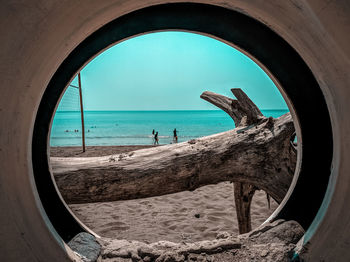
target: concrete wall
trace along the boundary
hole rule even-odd
[[[105,24],[124,14],[149,5],[181,1],[123,0],[106,0],[102,1],[90,0],[79,1],[59,0],[9,0],[1,2],[0,15],[1,19],[0,28],[1,47],[0,52],[0,81],[1,85],[0,104],[0,202],[1,209],[0,216],[0,252],[3,261],[71,261],[73,256],[53,227],[47,217],[37,194],[33,177],[31,148],[33,128],[37,110],[45,88],[61,63],[73,49],[89,35]],[[350,261],[350,210],[348,206],[350,199],[350,100],[350,2],[346,0],[292,0],[288,1],[272,0],[242,0],[204,1],[189,1],[215,4],[244,13],[262,22],[280,35],[300,54],[311,69],[324,93],[330,114],[333,128],[334,157],[327,194],[317,217],[305,236],[305,251],[303,255],[306,261]]]

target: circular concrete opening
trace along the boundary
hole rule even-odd
[[[81,112],[79,107],[78,76],[70,83],[58,105],[51,128],[50,145],[50,162],[57,186],[65,201],[78,219],[101,237],[142,241],[150,243],[162,240],[167,240],[172,242],[212,240],[222,231],[238,235],[238,224],[233,190],[234,184],[226,178],[221,182],[185,190],[171,194],[140,196],[140,189],[146,187],[135,178],[131,183],[137,186],[132,197],[129,192],[112,200],[110,195],[106,195],[97,202],[95,195],[101,196],[110,187],[122,189],[122,183],[111,181],[105,176],[106,172],[98,171],[96,179],[103,176],[105,183],[95,180],[89,184],[87,177],[93,171],[85,172],[77,179],[62,179],[63,174],[56,174],[57,159],[51,157],[63,157],[63,165],[89,156],[94,157],[110,156],[116,159],[137,149],[150,148],[154,142],[150,135],[154,127],[160,135],[159,145],[172,145],[234,129],[234,121],[228,114],[200,98],[200,94],[207,90],[232,97],[230,87],[242,88],[256,104],[265,116],[277,118],[288,112],[287,105],[274,83],[258,65],[242,53],[220,41],[202,35],[185,32],[165,31],[143,35],[126,40],[110,48],[91,61],[80,72],[83,90],[86,150],[82,152]],[[254,230],[270,217],[279,204],[273,198],[269,199],[263,190],[256,190],[251,205],[251,226]],[[171,160],[172,168],[177,172],[168,171],[170,178],[181,173],[184,178],[182,167],[188,165],[177,158],[175,162]],[[198,158],[197,169],[201,176],[207,176],[211,173]],[[133,154],[126,166],[128,170],[132,169],[130,161],[143,161]],[[175,126],[179,136],[175,144],[171,132]],[[164,166],[152,153],[147,159]],[[283,198],[290,185],[289,180],[287,185],[278,184],[280,188],[285,188]],[[291,179],[295,169],[295,162],[290,167]],[[143,171],[136,172],[141,174],[152,167],[146,164]],[[170,183],[171,179],[164,174],[165,182]],[[188,152],[177,147],[176,152]],[[79,199],[70,198],[75,194],[79,195]],[[161,185],[164,183],[153,183],[152,187]],[[139,73],[137,78],[128,76]],[[281,148],[277,155],[284,154]],[[263,157],[265,151],[257,154]],[[225,143],[221,140],[214,144]],[[191,147],[190,143],[182,143]],[[214,166],[215,158],[211,158]],[[231,163],[230,172],[234,168]],[[162,151],[156,153],[161,156]]]
[[[267,69],[280,84],[287,99],[291,102],[300,126],[300,136],[302,140],[302,158],[299,165],[299,175],[294,187],[290,192],[288,199],[274,217],[298,221],[304,228],[308,228],[315,216],[322,202],[328,182],[332,157],[332,133],[328,110],[322,93],[312,73],[300,56],[291,46],[275,33],[265,26],[253,19],[234,11],[214,6],[199,4],[168,4],[150,7],[133,12],[115,20],[98,30],[83,41],[63,62],[52,78],[44,94],[37,113],[33,135],[32,153],[33,157],[33,166],[35,181],[41,201],[52,224],[63,239],[68,242],[74,235],[85,230],[67,209],[57,192],[51,176],[48,161],[48,140],[50,125],[57,104],[66,86],[80,69],[97,54],[101,52],[109,46],[131,37],[149,32],[168,30],[179,30],[195,32],[213,37],[235,46],[246,52]],[[317,108],[307,106],[311,103],[318,104]],[[315,134],[314,129],[322,123],[322,128],[318,128]],[[316,178],[318,182],[316,188],[313,184]]]

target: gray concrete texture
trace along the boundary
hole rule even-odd
[[[56,232],[44,210],[37,192],[33,176],[31,147],[33,129],[37,110],[43,94],[51,78],[62,62],[74,48],[90,34],[119,16],[150,5],[181,1],[171,0],[113,0],[97,1],[93,0],[77,1],[47,0],[10,0],[1,2],[0,15],[1,19],[0,28],[0,81],[1,85],[0,106],[0,226],[0,250],[2,261],[80,261]],[[350,210],[348,206],[350,199],[350,102],[350,0],[292,0],[288,1],[272,0],[223,0],[201,0],[192,2],[214,4],[246,14],[265,24],[287,41],[301,56],[312,71],[325,97],[330,114],[333,134],[333,163],[327,191],[321,208],[311,226],[304,236],[302,253],[304,261],[350,261]]]

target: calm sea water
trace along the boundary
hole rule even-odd
[[[159,144],[168,144],[172,142],[174,128],[177,129],[179,143],[180,142],[229,130],[234,128],[234,122],[226,113],[221,110],[209,111],[88,111],[84,112],[85,123],[86,141],[86,145],[145,145],[152,144],[152,130],[154,129],[159,132]],[[51,146],[77,146],[81,145],[81,127],[80,112],[62,111],[55,114],[51,132],[50,141]],[[278,117],[288,112],[288,110],[262,110],[262,113],[266,116]],[[79,132],[74,132],[74,130],[79,130]]]

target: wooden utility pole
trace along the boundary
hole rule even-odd
[[[78,85],[79,89],[80,105],[81,116],[82,130],[82,142],[83,152],[87,151],[86,150],[85,143],[85,133],[84,120],[83,101],[82,96],[81,79],[81,75],[79,71],[78,76]]]

